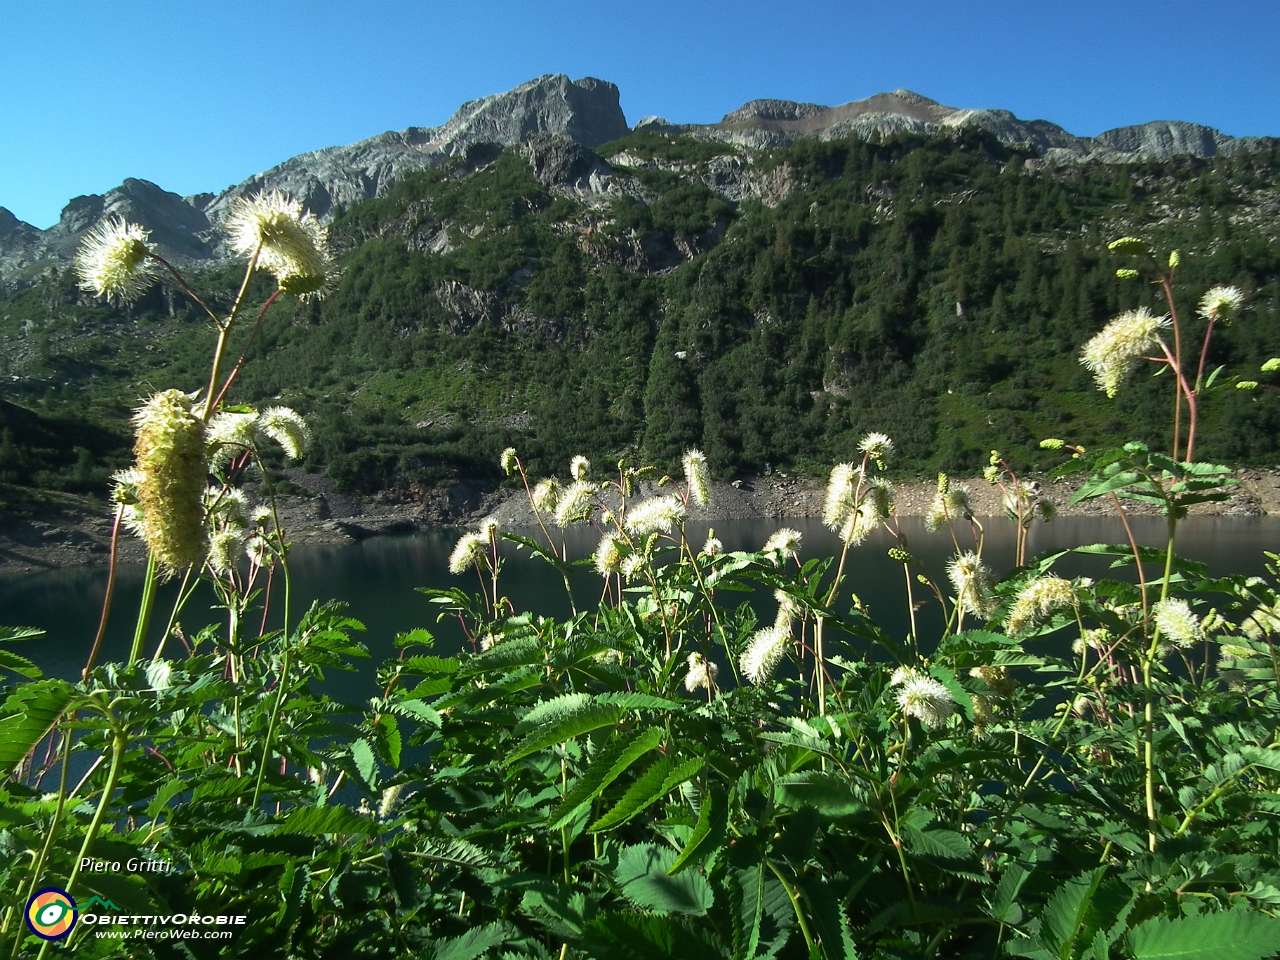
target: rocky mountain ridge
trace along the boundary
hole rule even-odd
[[[625,153],[610,166],[589,150],[633,132],[621,109],[617,86],[590,77],[574,81],[563,75],[546,75],[503,93],[467,102],[444,125],[384,133],[356,143],[301,154],[219,193],[181,197],[145,180],[131,179],[105,194],[76,197],[64,209],[58,223],[43,232],[0,206],[0,280],[21,280],[69,263],[84,232],[107,217],[121,216],[145,226],[163,253],[181,262],[215,260],[223,254],[218,225],[237,198],[276,188],[298,198],[317,216],[328,220],[337,207],[381,195],[404,176],[461,156],[482,163],[495,148],[532,144],[526,152],[547,184],[580,195],[606,195],[619,189],[635,194],[635,185],[627,185]],[[723,175],[708,185],[732,201],[768,194],[770,187],[744,176],[752,151],[787,145],[799,139],[885,136],[901,132],[930,133],[977,125],[1004,143],[1028,146],[1041,163],[1122,162],[1186,155],[1205,158],[1254,148],[1266,139],[1230,137],[1206,126],[1178,121],[1158,121],[1106,131],[1094,138],[1078,137],[1045,120],[1024,121],[1007,111],[951,108],[901,88],[835,107],[778,100],[752,100],[713,124],[673,124],[660,117],[644,118],[633,129],[683,134],[733,145],[746,155],[725,158]],[[564,145],[559,151],[545,146],[557,140]]]

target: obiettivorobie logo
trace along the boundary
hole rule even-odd
[[[79,913],[74,899],[65,891],[60,888],[50,887],[36,892],[29,900],[25,915],[28,926],[37,936],[47,940],[55,940],[67,935],[75,926]]]

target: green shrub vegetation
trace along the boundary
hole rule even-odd
[[[427,591],[441,617],[460,621],[471,649],[439,651],[426,627],[400,635],[363,703],[342,704],[316,691],[317,681],[369,654],[339,602],[292,610],[287,541],[270,500],[250,504],[238,485],[273,446],[298,459],[309,433],[294,412],[220,402],[236,372],[217,349],[206,393],[154,392],[137,419],[136,462],[112,491],[118,517],[147,541],[151,556],[132,649],[125,662],[98,664],[96,644],[79,681],[47,677],[13,647],[40,638],[38,628],[0,627],[0,665],[10,677],[0,709],[0,882],[6,894],[0,948],[10,956],[497,960],[1052,958],[1059,960],[1263,960],[1280,950],[1279,556],[1270,554],[1270,578],[1219,576],[1176,554],[1177,527],[1191,505],[1230,498],[1230,469],[1194,456],[1214,444],[1212,406],[1259,389],[1235,387],[1197,365],[1214,332],[1249,325],[1244,291],[1220,285],[1170,323],[1141,310],[1126,311],[1090,340],[1084,358],[1107,393],[1144,393],[1131,368],[1153,358],[1164,376],[1167,454],[1136,440],[1108,449],[1049,437],[1036,450],[1077,481],[1076,501],[1109,501],[1125,524],[1133,503],[1155,505],[1168,525],[1164,547],[1088,545],[1077,552],[1112,558],[1114,577],[1065,579],[1053,571],[1060,554],[1026,556],[1026,532],[1045,512],[1008,459],[989,454],[986,478],[1003,489],[1017,534],[1017,568],[997,583],[982,562],[984,535],[964,489],[941,474],[927,526],[956,549],[946,572],[924,569],[912,555],[883,475],[899,451],[890,436],[870,431],[830,474],[823,521],[844,541],[839,555],[800,562],[797,533],[781,528],[756,552],[687,540],[686,510],[708,496],[707,456],[687,449],[672,476],[622,463],[605,474],[576,456],[568,479],[535,483],[514,447],[501,450],[493,465],[529,490],[540,530],[531,538],[486,525],[459,537],[449,568],[476,586]],[[26,903],[54,886],[111,917],[246,917],[222,940],[106,937],[149,927],[83,922],[54,940],[28,936]],[[945,625],[935,636],[882,630],[853,591],[852,556],[881,527],[894,537],[912,625],[918,604],[938,604]],[[504,593],[503,541],[566,575],[578,563],[601,574],[600,604],[560,620],[513,608]],[[320,285],[324,249],[271,249],[276,232],[258,231],[247,273],[261,254],[279,283]],[[219,596],[207,627],[184,632],[199,610],[155,611],[154,586],[166,570],[187,588],[203,578]],[[1129,237],[1112,245],[1121,270],[1142,270],[1172,308],[1177,258],[1147,256],[1147,243]],[[591,522],[602,537],[592,558],[569,557],[553,527]],[[222,347],[245,325],[247,299],[208,314]],[[313,225],[278,197],[236,211],[252,224],[283,211],[303,229]],[[98,860],[172,863],[172,872],[93,870]],[[98,256],[137,265],[133,247],[96,240]],[[762,622],[743,594],[764,590],[775,618]],[[282,610],[284,629],[266,632],[266,606]]]
[[[753,473],[767,464],[820,473],[824,464],[847,457],[867,428],[887,429],[898,439],[901,472],[977,470],[997,445],[1020,467],[1048,467],[1034,442],[1043,435],[1069,433],[1085,444],[1158,439],[1164,409],[1160,382],[1137,384],[1114,405],[1098,405],[1075,355],[1104,318],[1153,299],[1143,284],[1115,284],[1104,240],[1137,229],[1187,257],[1179,281],[1193,298],[1213,281],[1240,285],[1250,300],[1249,322],[1221,331],[1210,358],[1229,375],[1258,368],[1280,338],[1280,259],[1270,207],[1277,195],[1275,149],[1219,159],[1045,167],[973,130],[950,137],[897,136],[880,141],[807,141],[765,153],[646,131],[599,149],[638,185],[597,201],[539,183],[522,149],[464,159],[402,180],[387,195],[340,212],[332,228],[344,271],[332,298],[272,312],[252,352],[273,362],[248,366],[236,394],[248,403],[280,397],[310,416],[318,436],[308,463],[349,487],[364,490],[488,477],[498,451],[516,442],[536,472],[546,473],[580,451],[602,462],[627,455],[669,466],[686,446],[701,445],[721,477]],[[0,348],[9,399],[45,416],[83,419],[119,434],[128,410],[158,383],[199,389],[211,337],[191,299],[164,285],[126,312],[92,304],[66,274],[0,298]],[[1276,463],[1278,428],[1274,408],[1239,393],[1206,412],[1207,456],[1239,463]],[[205,299],[229,305],[238,275],[222,267],[192,280]],[[735,163],[753,187],[732,204],[706,184]],[[95,470],[115,463],[91,444],[67,439],[60,457],[74,463],[73,445],[91,450]],[[61,483],[47,468],[27,482]]]

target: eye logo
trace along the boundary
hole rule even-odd
[[[50,887],[40,890],[31,897],[26,909],[26,920],[29,927],[37,936],[47,940],[59,939],[69,933],[78,919],[78,910],[75,902],[68,893],[59,888]]]

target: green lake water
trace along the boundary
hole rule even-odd
[[[375,538],[343,546],[298,546],[291,556],[295,616],[314,600],[341,599],[349,604],[348,613],[368,626],[362,637],[374,653],[362,675],[394,651],[394,635],[421,626],[437,634],[437,650],[450,653],[465,643],[455,623],[435,623],[437,609],[416,587],[477,587],[474,574],[454,578],[447,572],[447,558],[461,530],[441,529],[433,532]],[[106,582],[106,568],[77,568],[0,580],[0,624],[42,627],[48,636],[15,648],[53,675],[77,678],[96,629]],[[1179,553],[1207,563],[1212,574],[1265,574],[1262,550],[1280,550],[1280,518],[1190,518],[1179,527]],[[851,552],[846,581],[890,633],[903,637],[908,624],[902,568],[885,554],[892,541],[883,533]],[[502,589],[518,610],[562,617],[570,611],[560,576],[544,564],[514,551],[503,572]],[[715,530],[727,549],[756,549],[780,526],[791,526],[803,532],[802,558],[834,553],[840,548],[837,538],[814,520],[755,520],[716,523]],[[1124,531],[1111,518],[1062,518],[1033,528],[1030,554],[1090,543],[1122,541]],[[143,578],[142,565],[126,565],[118,573],[116,599],[101,659],[123,659],[127,654]],[[912,551],[938,579],[945,579],[945,564],[953,551],[947,535],[926,533],[921,520],[905,521]],[[1001,519],[987,520],[985,558],[999,576],[1013,564],[1012,526]],[[199,592],[179,619],[188,634],[222,618],[221,611],[210,610],[211,594]],[[586,567],[571,582],[580,608],[591,606],[599,597],[601,579]],[[1065,575],[1107,575],[1106,559],[1072,556],[1060,562]],[[568,530],[566,540],[574,557],[588,557],[598,540],[598,532],[583,526]],[[1138,518],[1134,528],[1142,542],[1162,546],[1163,522],[1157,518]],[[167,619],[177,584],[167,584],[156,604],[155,635]],[[925,641],[941,624],[934,603],[922,609],[919,627]],[[362,700],[369,694],[362,682],[337,679],[335,688]],[[773,618],[772,597],[755,597],[761,617]],[[690,524],[689,540],[700,547],[708,527]],[[273,595],[272,609],[280,611],[280,594]]]

